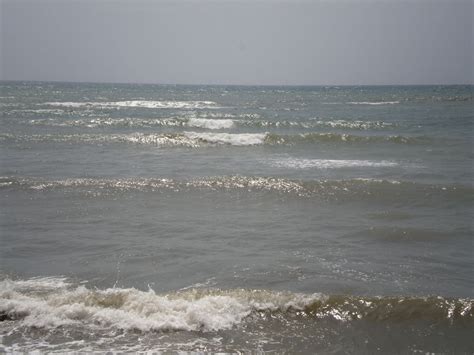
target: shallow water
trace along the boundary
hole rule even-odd
[[[472,145],[473,121],[472,86],[374,87],[249,87],[39,83],[0,83],[1,130],[0,135],[1,260],[0,315],[1,349],[5,351],[130,350],[192,351],[365,352],[472,352],[473,309],[473,224]]]

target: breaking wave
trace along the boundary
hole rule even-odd
[[[171,117],[167,118],[146,118],[128,117],[122,118],[95,117],[84,119],[70,119],[66,120],[62,119],[42,118],[30,119],[27,124],[42,126],[65,127],[85,127],[89,128],[106,127],[135,127],[140,128],[163,127],[187,127],[211,129],[211,130],[232,128],[234,125],[234,121],[230,119],[222,119],[186,118]]]
[[[146,292],[131,288],[92,289],[82,285],[78,286],[68,282],[66,278],[45,277],[14,281],[7,279],[0,282],[0,318],[4,321],[14,321],[27,328],[44,328],[48,329],[67,326],[86,326],[147,332],[174,331],[215,331],[232,328],[244,322],[252,322],[252,314],[265,313],[274,313],[305,318],[310,317],[314,319],[329,318],[342,322],[364,319],[375,321],[403,321],[426,320],[438,322],[473,324],[474,316],[474,299],[450,299],[439,297],[367,297],[326,295],[319,293],[307,294],[261,290],[233,289],[229,290],[213,289],[195,289],[159,294],[150,289]]]
[[[187,126],[192,127],[204,128],[211,129],[221,129],[232,128],[234,125],[234,121],[230,119],[219,119],[221,120],[215,119],[194,118],[190,118],[187,122]]]
[[[354,102],[347,102],[347,104],[356,105],[391,105],[398,104],[401,102],[399,101],[360,101],[362,102],[356,101],[352,101]]]
[[[171,330],[204,331],[213,331],[231,328],[240,323],[254,311],[286,311],[290,309],[302,310],[321,296],[317,295],[307,295],[278,292],[237,290],[200,290],[196,289],[160,295],[151,290],[145,292],[135,289],[112,288],[103,290],[89,289],[84,286],[74,287],[59,277],[58,287],[52,287],[55,278],[36,278],[27,282],[6,280],[1,282],[0,302],[0,316],[5,320],[18,320],[26,327],[49,328],[79,324],[145,331],[167,331]]]
[[[242,133],[238,134],[224,133],[190,132],[185,132],[184,135],[186,138],[191,139],[195,141],[213,144],[227,144],[237,146],[262,145],[265,141],[268,133]]]
[[[413,144],[430,144],[434,139],[426,136],[372,135],[368,136],[334,133],[306,133],[290,135],[284,135],[272,133],[226,133],[222,132],[216,133],[190,131],[179,133],[140,133],[140,132],[125,134],[58,134],[28,135],[0,134],[0,141],[35,142],[93,143],[123,143],[146,144],[169,147],[174,146],[197,147],[222,144],[238,146],[261,145],[285,145],[327,143],[367,144],[376,143]],[[230,124],[226,123],[212,123],[215,127]]]
[[[218,108],[217,104],[212,101],[171,101],[173,100],[165,101],[141,100],[130,100],[128,101],[100,102],[47,102],[43,104],[45,105],[57,107],[82,108],[120,108],[124,107],[135,108],[174,109],[191,109]]]
[[[5,140],[12,140],[20,142],[53,142],[76,143],[94,143],[98,144],[113,143],[124,143],[153,145],[161,147],[171,147],[175,146],[195,148],[199,147],[225,144],[228,145],[241,146],[260,145],[265,143],[267,133],[242,133],[238,134],[224,133],[194,132],[185,132],[181,133],[163,133],[159,134],[147,133],[115,134],[61,134],[29,135],[31,136],[4,134],[0,135],[0,141]]]
[[[104,127],[142,127],[146,128],[155,127],[190,127],[210,129],[226,129],[238,127],[263,128],[301,128],[305,129],[318,128],[329,128],[358,130],[389,129],[397,126],[397,124],[380,121],[365,121],[359,120],[351,121],[339,119],[333,120],[325,120],[319,119],[291,121],[292,120],[278,120],[246,119],[238,115],[223,114],[219,115],[212,115],[208,114],[200,116],[159,118],[126,117],[122,118],[101,117],[94,113],[93,117],[87,118],[72,119],[56,118],[36,118],[28,120],[26,124],[41,126],[70,127],[85,127],[89,128]],[[60,110],[36,110],[40,113],[45,113],[49,111],[52,113],[63,114]]]

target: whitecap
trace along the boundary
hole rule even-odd
[[[106,108],[110,107],[115,108],[127,107],[142,108],[161,108],[184,109],[217,108],[217,104],[212,101],[180,101],[168,100],[164,101],[146,100],[130,100],[126,101],[104,102],[46,102],[45,105],[64,107],[78,108],[85,107],[91,107]]]
[[[241,133],[237,134],[225,133],[219,133],[197,132],[184,132],[185,137],[190,139],[202,141],[213,144],[228,144],[236,146],[240,146],[259,145],[263,144],[268,133]]]
[[[4,280],[0,282],[0,313],[20,322],[23,326],[49,329],[73,324],[92,325],[102,327],[128,330],[153,331],[181,330],[194,331],[214,331],[231,328],[240,323],[254,311],[285,311],[289,309],[302,310],[311,303],[322,298],[319,294],[307,295],[283,292],[236,290],[204,290],[193,289],[186,291],[164,294],[157,294],[151,289],[146,292],[131,288],[88,289],[84,286],[72,287],[58,291],[54,290],[45,293],[31,292],[24,289],[22,285],[25,281]]]
[[[370,102],[366,101],[360,102],[354,101],[356,102],[347,102],[347,104],[358,105],[389,105],[398,104],[401,102],[399,101],[380,101]]]
[[[190,118],[186,124],[190,127],[202,128],[213,129],[226,129],[231,128],[235,125],[234,124],[233,120],[229,119],[214,119],[194,118]]]

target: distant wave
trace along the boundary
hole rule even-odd
[[[155,134],[151,133],[113,134],[65,134],[29,135],[31,136],[22,135],[0,134],[0,141],[11,140],[21,142],[54,142],[77,143],[93,143],[98,144],[111,143],[123,143],[153,145],[161,147],[185,147],[194,148],[217,145],[228,145],[241,146],[260,145],[265,143],[267,133],[241,133],[237,134],[225,133],[195,132],[184,132],[182,133],[167,133]]]
[[[321,159],[310,159],[288,158],[278,158],[276,159],[271,159],[267,162],[272,166],[284,168],[305,169],[311,168],[328,169],[337,168],[360,167],[390,167],[397,166],[398,163],[391,161],[381,160],[383,161],[359,160],[343,160]]]
[[[316,322],[320,319],[327,318],[340,322],[360,321],[362,319],[378,322],[391,322],[427,320],[431,322],[444,322],[461,326],[472,327],[474,322],[474,300],[436,297],[369,297],[326,295],[321,293],[307,294],[260,290],[232,289],[228,290],[214,289],[193,289],[157,295],[152,289],[146,292],[131,288],[118,288],[100,289],[74,285],[63,277],[45,277],[25,280],[14,280],[6,279],[0,282],[0,318],[27,329],[49,329],[72,326],[83,326],[95,329],[113,329],[134,330],[143,332],[180,331],[215,331],[229,329],[244,322],[256,322],[252,315],[272,314],[295,320],[312,319]]]
[[[380,121],[345,120],[341,119],[326,119],[316,118],[309,120],[240,120],[235,122],[239,125],[253,127],[260,127],[264,128],[268,127],[277,128],[303,128],[307,129],[323,127],[351,129],[361,130],[378,129],[396,127],[397,124]]]
[[[444,96],[435,94],[431,96],[416,96],[418,95],[408,96],[404,97],[399,100],[387,101],[359,101],[337,102],[326,102],[322,104],[338,104],[361,105],[391,105],[400,104],[402,101],[405,102],[464,102],[473,100],[473,95],[462,95]]]
[[[363,130],[384,128],[395,127],[398,125],[394,123],[389,123],[381,121],[362,121],[360,120],[350,121],[338,119],[339,120],[330,120],[326,121],[322,120],[318,120],[314,123],[319,126],[326,126],[334,128],[342,128],[359,129]]]
[[[61,190],[68,193],[76,192],[94,197],[102,195],[114,195],[118,193],[135,191],[148,192],[172,191],[177,192],[202,191],[242,191],[248,193],[274,193],[282,195],[310,198],[320,198],[326,200],[377,200],[396,203],[400,201],[406,204],[411,203],[418,205],[430,205],[441,201],[472,202],[474,198],[474,189],[470,186],[456,184],[452,185],[425,184],[405,181],[369,179],[327,180],[296,180],[274,177],[238,176],[220,176],[206,177],[187,180],[178,180],[166,178],[131,178],[113,179],[73,178],[58,180],[24,177],[0,177],[0,190],[48,191]]]
[[[217,119],[187,118],[169,117],[171,118],[148,118],[130,117],[120,118],[98,117],[94,114],[92,118],[68,119],[38,118],[29,120],[27,123],[31,125],[59,127],[85,127],[89,128],[106,127],[135,127],[139,128],[162,127],[187,127],[213,129],[219,129],[232,128],[234,125],[234,121],[230,119]]]
[[[178,146],[195,148],[200,147],[220,145],[248,146],[255,145],[286,145],[305,144],[328,143],[360,144],[383,143],[406,144],[428,144],[433,142],[432,138],[424,136],[388,136],[377,135],[369,136],[334,133],[306,133],[291,135],[283,135],[272,133],[246,133],[202,132],[187,131],[180,133],[151,133],[109,134],[66,134],[18,135],[6,133],[0,135],[0,141],[33,142],[56,142],[79,143],[122,143],[145,144],[166,147]]]
[[[226,129],[238,127],[269,128],[303,128],[307,129],[323,127],[360,130],[379,129],[395,128],[398,124],[379,121],[363,121],[359,120],[351,121],[339,119],[329,120],[316,119],[310,120],[277,120],[245,119],[245,115],[234,115],[222,114],[222,118],[218,115],[207,115],[161,118],[150,118],[130,117],[122,118],[100,117],[93,113],[90,118],[71,119],[55,118],[37,118],[26,121],[29,125],[68,127],[86,127],[90,128],[103,127],[185,127],[212,129]],[[62,114],[54,111],[64,111],[62,110],[38,110],[38,113],[46,113],[49,111],[54,114]],[[213,118],[205,118],[209,116]]]
[[[19,142],[42,142],[75,143],[102,144],[124,143],[135,144],[151,145],[163,147],[174,147],[178,146],[183,147],[198,147],[203,146],[203,143],[196,139],[188,138],[183,134],[167,133],[159,134],[131,133],[133,134],[56,134],[34,135],[22,135],[0,134],[0,141],[5,140],[11,140]]]
[[[409,136],[393,135],[387,136],[375,135],[369,136],[335,133],[319,133],[314,132],[310,133],[305,133],[294,135],[288,135],[268,134],[265,141],[269,144],[286,144],[309,143],[324,143],[322,142],[331,143],[381,143],[386,142],[400,144],[425,144],[431,142],[432,139],[424,136]]]
[[[14,114],[16,115],[19,113],[23,114],[44,115],[64,115],[68,113],[66,110],[58,108],[53,108],[55,109],[20,109],[8,110],[7,114],[8,113]]]
[[[365,101],[357,102],[359,101],[354,101],[352,102],[347,102],[347,104],[356,105],[391,105],[398,104],[401,102],[399,101]]]
[[[473,101],[474,97],[471,92],[471,95],[461,95],[447,96],[443,95],[421,96],[417,96],[419,95],[407,97],[406,100],[412,102],[464,102]]]
[[[61,107],[80,108],[84,107],[113,108],[131,107],[132,108],[157,108],[188,109],[216,108],[218,107],[216,103],[212,101],[176,101],[170,100],[164,101],[142,100],[129,100],[130,101],[96,102],[47,102],[43,104],[45,105]]]
[[[376,105],[374,106],[381,105],[393,105],[398,104],[401,102],[399,101],[350,101],[348,102],[323,102],[323,104],[332,105],[344,104],[355,105]]]

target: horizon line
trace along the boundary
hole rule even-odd
[[[474,86],[474,83],[444,83],[422,84],[346,84],[234,84],[199,83],[167,83],[145,82],[99,81],[85,81],[41,80],[6,79],[0,79],[0,82],[12,82],[19,83],[17,82],[30,83],[52,83],[75,84],[106,84],[129,85],[151,85],[174,86],[232,86],[236,87],[240,86],[247,87],[319,87],[341,87],[364,86],[382,87],[385,86],[457,86]]]

